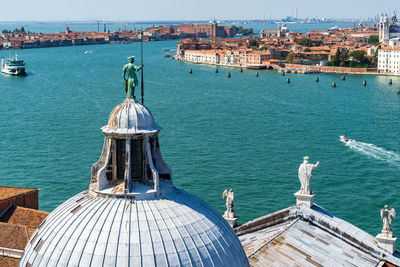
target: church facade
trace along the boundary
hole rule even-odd
[[[394,13],[390,20],[387,15],[381,17],[379,25],[379,40],[382,45],[382,48],[378,50],[378,71],[381,73],[388,73],[396,75],[400,75],[400,23],[398,22],[396,14]]]

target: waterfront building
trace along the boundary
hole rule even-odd
[[[210,64],[220,64],[220,52],[217,50],[186,50],[184,54],[184,60],[187,61],[195,63]]]
[[[383,46],[382,48],[378,50],[378,71],[382,73],[389,73],[393,74],[400,75],[400,23],[398,22],[396,14],[394,13],[390,21],[389,20],[387,15],[381,16],[379,26],[379,39]]]
[[[382,73],[392,73],[390,74],[400,75],[400,46],[396,48],[392,48],[391,46],[387,46],[378,50],[378,71]]]
[[[213,23],[209,24],[180,24],[179,27],[179,31],[182,32],[189,34],[193,34],[197,36],[198,37],[210,37],[214,38],[219,37],[225,38],[223,37],[232,37],[234,34],[233,27],[219,25],[215,20]]]
[[[240,67],[253,68],[261,68],[265,67],[265,61],[266,61],[272,58],[271,53],[266,51],[253,51],[250,49],[243,49],[235,50],[221,49],[219,50],[185,50],[183,54],[182,60],[189,62],[196,63],[216,65],[220,65]]]
[[[172,181],[172,170],[162,159],[158,136],[161,129],[155,122],[149,109],[137,102],[135,98],[127,97],[122,103],[116,106],[109,116],[108,122],[101,130],[105,136],[103,148],[99,161],[93,165],[91,181],[88,189],[70,198],[54,210],[38,228],[26,246],[19,266],[58,266],[188,266],[248,266],[247,258],[239,239],[225,219],[206,203],[195,196],[175,187]]]

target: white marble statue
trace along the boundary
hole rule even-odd
[[[234,193],[232,189],[228,190],[230,191],[226,190],[223,193],[223,199],[227,198],[226,199],[226,207],[227,209],[224,214],[224,217],[229,218],[235,218],[236,216],[235,211],[234,213],[233,207]]]
[[[381,234],[383,235],[392,236],[392,231],[391,226],[393,218],[395,218],[396,214],[395,209],[393,208],[390,210],[389,210],[387,205],[385,205],[383,210],[382,208],[381,211],[381,218],[383,222],[383,226]]]
[[[317,167],[318,167],[319,163],[319,160],[316,164],[312,164],[308,163],[309,156],[305,156],[303,159],[303,163],[299,166],[298,174],[301,185],[300,191],[297,193],[304,195],[311,195],[312,193],[310,186],[310,185],[312,178],[312,170]]]

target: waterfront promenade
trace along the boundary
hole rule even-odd
[[[261,31],[261,36],[230,39],[214,38],[203,40],[189,38],[178,42],[174,59],[190,63],[253,69],[277,69],[281,71],[289,71],[295,73],[313,73],[317,72],[328,73],[359,74],[373,74],[398,75],[399,73],[377,71],[378,53],[383,46],[378,39],[378,31],[376,26],[363,26],[319,31],[311,30],[305,34],[288,30],[285,24],[282,28],[279,24],[277,30]]]
[[[230,37],[241,33],[252,34],[252,29],[246,29],[242,27],[230,26],[222,26],[215,22],[210,24],[181,24],[178,26],[152,26],[142,30],[107,31],[106,23],[102,32],[98,31],[73,31],[67,26],[65,31],[56,33],[38,33],[26,32],[24,27],[18,28],[13,31],[3,30],[0,36],[0,49],[16,49],[39,48],[101,44],[129,43],[136,42],[141,40],[146,41],[151,41],[172,40],[188,38],[198,38],[202,37],[206,38],[225,37]]]

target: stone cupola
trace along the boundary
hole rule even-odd
[[[123,102],[114,108],[109,117],[107,125],[101,128],[105,138],[102,153],[98,162],[93,165],[91,172],[92,179],[89,187],[91,192],[95,194],[134,196],[137,197],[144,194],[158,194],[161,190],[165,190],[172,186],[171,175],[171,169],[164,161],[161,154],[158,138],[158,134],[161,128],[155,124],[154,119],[150,111],[144,106],[137,102],[135,98],[131,98],[127,97]]]

